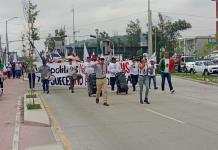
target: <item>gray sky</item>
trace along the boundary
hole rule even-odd
[[[40,38],[43,38],[36,45],[38,49],[44,48],[43,42],[45,37],[51,32],[53,35],[55,29],[65,26],[67,30],[67,35],[72,36],[72,27],[73,19],[72,8],[75,8],[75,18],[76,30],[80,31],[77,35],[77,40],[89,39],[88,35],[93,34],[95,29],[97,28],[101,31],[105,31],[111,35],[121,35],[125,34],[127,23],[131,20],[140,19],[142,28],[145,33],[147,30],[147,0],[75,0],[33,0],[33,2],[37,4],[40,11],[37,21],[37,25],[40,30]],[[186,20],[192,24],[193,28],[182,33],[183,37],[188,37],[201,35],[205,36],[215,34],[215,3],[210,0],[151,0],[151,8],[153,11],[153,24],[157,24],[158,22],[157,16],[158,12],[162,12],[163,14],[168,16],[173,20],[177,20],[178,18]],[[0,33],[2,37],[2,42],[5,42],[5,20],[12,17],[20,17],[19,19],[15,19],[9,22],[8,29],[9,41],[21,39],[21,33],[25,31],[26,22],[23,16],[22,3],[23,0],[0,0]],[[21,43],[10,43],[10,51],[16,51],[22,48]],[[72,38],[68,38],[66,42],[72,42]]]

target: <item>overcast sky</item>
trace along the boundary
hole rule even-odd
[[[79,40],[89,39],[88,35],[96,33],[95,32],[96,27],[101,31],[105,31],[111,35],[121,35],[125,34],[127,23],[131,20],[140,19],[142,28],[145,33],[147,30],[147,0],[31,0],[37,5],[40,12],[37,19],[37,25],[40,30],[40,36],[41,40],[37,43],[38,50],[44,48],[43,42],[45,37],[51,32],[53,35],[55,29],[65,26],[67,30],[67,35],[72,36],[73,16],[72,9],[75,8],[75,18],[76,30],[78,31],[76,39]],[[203,36],[207,36],[215,34],[215,3],[210,0],[151,0],[151,8],[153,11],[153,25],[158,23],[157,15],[159,11],[168,16],[173,20],[184,19],[192,24],[192,28],[181,34],[185,37],[190,37],[202,35]],[[8,29],[9,41],[17,40],[21,39],[21,33],[25,31],[26,23],[23,14],[22,4],[23,0],[0,0],[0,34],[4,43],[5,43],[5,20],[14,17],[20,17],[17,19],[11,20],[8,25]],[[22,48],[21,43],[17,42],[15,43],[10,43],[10,51],[17,51]],[[72,42],[72,38],[68,38],[66,42]]]

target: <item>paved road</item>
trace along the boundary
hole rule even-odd
[[[218,96],[217,98],[218,87],[198,83],[179,79],[174,79],[174,86],[177,92],[173,95],[169,94],[169,91],[163,92],[159,90],[155,91],[151,89],[149,101],[151,101],[150,105],[142,104],[144,105],[139,104],[138,93],[130,92],[128,96],[124,95],[117,95],[114,93],[109,93],[109,102],[112,106],[104,107],[101,103],[97,105],[94,97],[90,98],[87,95],[86,89],[77,89],[76,93],[72,94],[67,90],[54,90],[48,95],[44,95],[54,115],[59,122],[65,134],[70,141],[74,150],[218,150]]]

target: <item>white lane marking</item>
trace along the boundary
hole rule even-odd
[[[181,124],[185,124],[186,123],[182,121],[171,117],[160,113],[150,109],[146,109],[146,111],[150,112],[159,116],[172,120],[177,122]]]

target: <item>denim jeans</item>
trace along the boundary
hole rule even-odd
[[[44,79],[42,81],[43,85],[43,89],[44,93],[46,90],[48,93],[49,89],[49,80],[48,79]]]
[[[165,79],[167,78],[168,83],[170,90],[173,90],[173,88],[171,80],[171,75],[172,74],[163,72],[162,71],[161,76],[162,79],[161,86],[163,92],[165,88]]]
[[[156,83],[156,76],[148,76],[149,80],[149,89],[151,84],[151,79],[153,79],[154,88],[157,88]]]
[[[143,91],[143,86],[145,85],[146,90],[145,91],[145,98],[148,98],[149,89],[148,80],[148,76],[139,76],[139,77],[138,81],[139,79],[138,83],[139,81],[140,93],[140,101],[144,100],[142,99]]]
[[[134,75],[133,74],[129,75],[131,76],[131,81],[134,91],[135,89],[136,84],[137,86],[138,80],[138,75]]]
[[[116,82],[116,77],[110,77],[110,80],[111,90],[114,91],[114,87]]]

